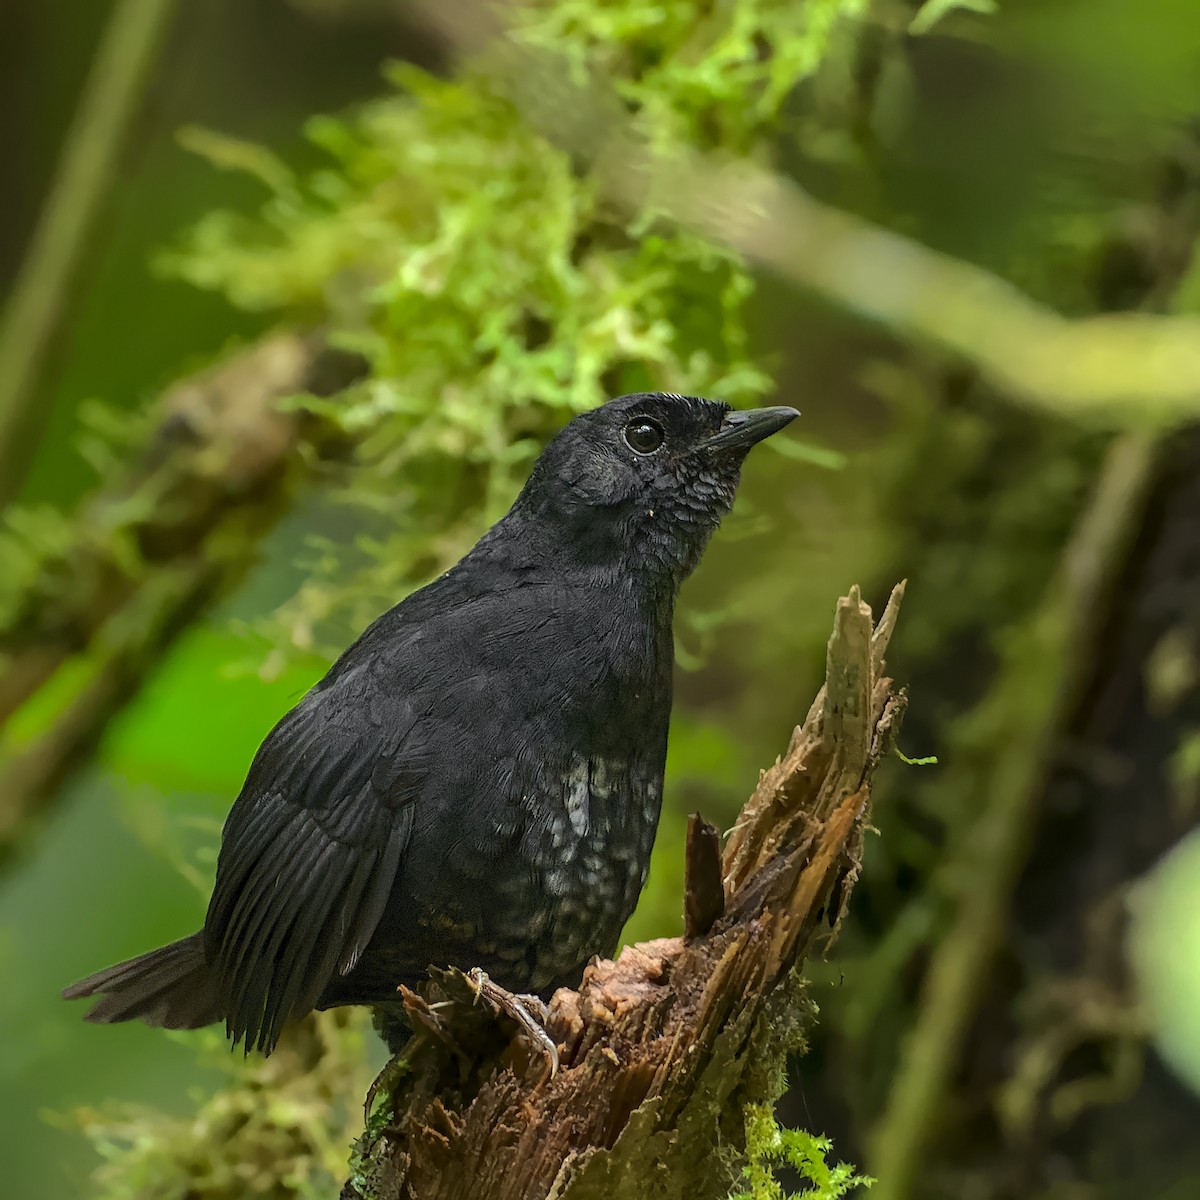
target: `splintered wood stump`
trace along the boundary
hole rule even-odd
[[[576,1200],[725,1197],[740,1165],[746,1105],[771,1103],[782,1087],[784,1060],[812,1019],[798,969],[818,938],[834,936],[858,876],[874,769],[894,743],[906,698],[883,673],[885,653],[904,589],[897,586],[877,626],[855,587],[839,601],[828,650],[826,682],[781,759],[763,773],[721,852],[718,832],[694,816],[687,839],[685,935],[626,947],[616,961],[593,960],[578,989],[556,992],[545,1029],[558,1047],[559,1065],[554,1075],[513,1022],[479,1003],[469,980],[455,972],[442,975],[419,994],[405,990],[401,999],[418,1034],[391,1071],[394,1090],[383,1097],[357,1149],[343,1200]]]

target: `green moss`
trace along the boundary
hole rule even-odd
[[[247,1196],[286,1200],[315,1200],[337,1194],[345,1175],[348,1149],[361,1124],[360,1100],[371,1078],[365,1059],[370,1020],[360,1010],[338,1010],[313,1016],[291,1030],[271,1059],[233,1057],[216,1031],[201,1037],[207,1055],[229,1073],[229,1083],[198,1101],[194,1112],[182,1118],[137,1107],[78,1111],[76,1117],[103,1160],[94,1175],[95,1200],[127,1200],[131,1197],[153,1197],[160,1200],[237,1200]]]
[[[743,1171],[747,1187],[730,1195],[730,1200],[786,1200],[787,1195],[774,1173],[779,1166],[787,1166],[799,1174],[806,1184],[801,1194],[806,1200],[836,1200],[860,1188],[869,1188],[874,1181],[869,1177],[858,1175],[854,1167],[845,1163],[829,1164],[827,1156],[832,1147],[827,1138],[779,1126],[769,1107],[761,1106],[748,1109],[746,1115],[746,1150],[748,1162]]]
[[[649,388],[709,394],[743,405],[768,392],[772,382],[751,350],[745,311],[754,283],[742,262],[689,233],[659,231],[649,212],[622,216],[603,204],[567,155],[531,130],[484,73],[469,69],[448,81],[402,66],[389,72],[394,91],[344,119],[315,118],[307,133],[328,154],[329,166],[301,179],[266,151],[191,130],[186,143],[221,167],[247,170],[269,190],[259,215],[212,213],[159,265],[201,287],[221,290],[238,306],[331,323],[338,340],[365,353],[372,369],[368,383],[323,409],[363,442],[339,499],[353,508],[355,536],[327,539],[310,556],[311,577],[267,631],[272,641],[332,648],[384,606],[455,559],[507,507],[540,444],[571,415],[617,393]],[[687,142],[770,157],[785,97],[819,66],[839,17],[859,14],[863,0],[834,0],[797,6],[782,0],[738,0],[697,21],[694,5],[574,0],[522,7],[514,39],[608,78],[649,140]]]

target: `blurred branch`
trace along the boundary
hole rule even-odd
[[[1031,299],[996,275],[815,200],[794,182],[758,164],[678,147],[649,146],[607,81],[594,76],[582,82],[571,64],[520,41],[519,20],[505,37],[486,6],[467,0],[451,3],[419,6],[424,19],[463,54],[477,56],[476,68],[488,72],[536,131],[589,165],[605,198],[628,216],[651,213],[695,231],[798,285],[901,335],[935,344],[973,364],[994,384],[1021,402],[1060,416],[1142,428],[1177,424],[1200,414],[1200,317],[1136,312],[1067,319]]]
[[[101,652],[89,655],[85,667],[87,678],[46,731],[15,753],[0,756],[4,782],[0,797],[0,869],[6,866],[37,819],[44,817],[64,780],[94,751],[110,720],[134,697],[175,639],[208,605],[221,588],[221,563],[200,560],[160,571],[146,594],[131,604]]]
[[[10,735],[0,749],[0,863],[33,818],[45,810],[62,779],[96,743],[108,722],[138,691],[155,662],[183,630],[242,576],[256,559],[260,542],[284,511],[297,483],[343,436],[302,409],[284,409],[280,402],[299,393],[329,395],[347,385],[361,370],[360,360],[328,351],[320,337],[277,333],[205,372],[174,385],[163,398],[154,432],[123,478],[90,497],[70,521],[66,544],[44,552],[31,574],[0,600],[0,729],[70,661],[73,667],[66,703],[23,745]]]
[[[103,205],[145,85],[176,6],[176,0],[117,0],[78,103],[56,174],[0,326],[0,505],[18,492],[23,464],[28,461],[37,418],[38,376],[72,289],[89,234]]]
[[[1105,607],[1103,600],[1119,573],[1140,523],[1154,473],[1157,445],[1142,434],[1126,433],[1112,445],[1088,509],[1083,515],[1040,611],[1011,643],[992,690],[962,722],[966,738],[986,739],[992,754],[963,753],[951,758],[940,783],[948,795],[980,797],[983,809],[965,851],[946,864],[944,892],[955,899],[955,919],[937,943],[887,1105],[876,1130],[870,1168],[877,1177],[876,1200],[904,1200],[915,1192],[924,1144],[935,1124],[970,1022],[985,987],[992,958],[1003,939],[1010,897],[1022,864],[1029,821],[1044,784],[1058,736],[1078,699]]]
[[[689,844],[688,884],[704,893],[685,897],[691,936],[662,939],[627,948],[616,962],[594,961],[577,992],[560,988],[551,1002],[547,1030],[558,1046],[558,1071],[546,1079],[541,1060],[488,1010],[488,996],[455,971],[441,976],[425,995],[400,989],[416,1036],[383,1076],[397,1085],[357,1149],[355,1176],[342,1192],[343,1200],[419,1197],[423,1200],[513,1200],[552,1195],[564,1200],[598,1200],[603,1197],[715,1200],[729,1195],[734,1154],[743,1152],[748,1107],[772,1104],[783,1081],[782,1064],[811,1018],[797,969],[817,942],[835,926],[858,873],[874,768],[894,742],[906,701],[883,674],[888,622],[873,645],[873,617],[855,589],[838,601],[824,687],[782,758],[760,779],[719,862],[715,837],[695,821]]]
[[[682,154],[645,171],[640,186],[634,173],[614,185],[628,198],[640,195],[686,225],[713,237],[791,281],[902,334],[935,343],[969,361],[1008,395],[1055,415],[1142,427],[1179,424],[1200,415],[1200,319],[1192,316],[1154,316],[1138,312],[1069,320],[1039,305],[996,276],[818,202],[793,183],[750,163],[724,164]]]

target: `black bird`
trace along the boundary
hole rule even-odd
[[[621,397],[573,419],[546,447],[512,508],[455,567],[377,619],[261,744],[224,828],[213,894],[201,932],[95,974],[65,990],[65,998],[101,995],[86,1019],[104,1024],[137,1018],[167,1028],[193,1028],[224,1020],[229,1038],[270,1053],[285,1022],[316,1008],[394,1001],[399,984],[419,983],[430,965],[481,968],[501,988],[547,996],[558,986],[576,984],[589,957],[612,951],[646,879],[660,808],[672,688],[672,616],[677,593],[733,499],[747,450],[799,415],[786,406],[744,411],[696,397],[651,393]]]

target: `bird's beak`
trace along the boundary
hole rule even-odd
[[[726,415],[718,432],[701,444],[700,448],[706,450],[728,450],[738,448],[748,448],[782,429],[800,414],[796,409],[784,406],[778,406],[746,410],[733,410]]]

